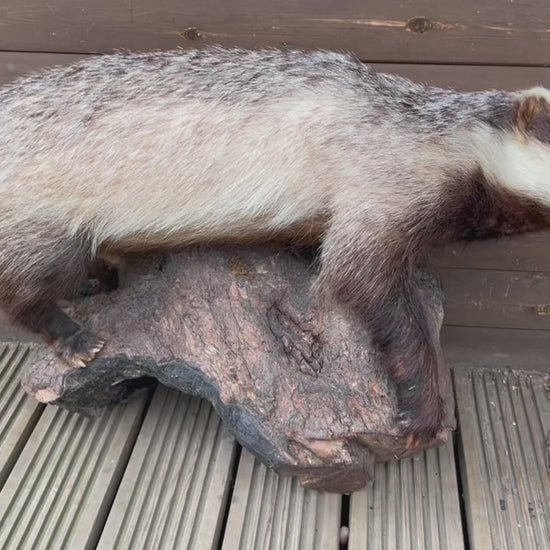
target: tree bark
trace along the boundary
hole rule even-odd
[[[113,292],[75,301],[67,307],[72,316],[105,340],[105,346],[96,359],[81,369],[68,369],[47,348],[41,348],[22,382],[25,390],[39,400],[88,414],[127,397],[145,378],[153,378],[167,386],[208,399],[239,442],[268,466],[282,472],[299,476],[304,486],[345,493],[360,489],[372,478],[373,463],[407,455],[405,436],[396,423],[395,392],[384,371],[379,354],[370,346],[367,327],[335,304],[321,304],[312,299],[310,288],[315,275],[309,260],[282,249],[208,249],[196,248],[177,253],[129,259],[125,285]],[[430,445],[442,444],[455,426],[453,394],[448,370],[439,373],[441,396],[447,404],[446,418],[436,439]],[[434,323],[440,328],[443,315],[441,290],[434,276],[425,271],[418,271]]]

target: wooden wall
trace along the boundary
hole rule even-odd
[[[45,66],[68,63],[82,56],[122,49],[163,49],[177,47],[201,47],[208,44],[341,49],[353,50],[362,60],[376,65],[380,69],[438,85],[448,85],[467,90],[494,88],[514,89],[540,84],[550,87],[550,1],[546,0],[387,0],[383,2],[371,0],[204,0],[200,2],[181,0],[5,0],[0,7],[0,85],[21,74]],[[545,368],[550,351],[550,233],[489,243],[451,247],[434,254],[434,261],[440,270],[447,298],[446,323],[443,339],[448,356],[454,362],[473,362]]]
[[[110,51],[115,48],[167,48],[207,43],[237,44],[249,47],[267,46],[350,49],[366,61],[428,63],[462,63],[509,65],[543,65],[549,62],[547,55],[550,44],[550,3],[546,0],[212,0],[48,0],[3,0],[0,10],[1,19],[0,50],[85,53]]]

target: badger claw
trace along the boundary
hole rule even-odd
[[[80,368],[85,367],[87,363],[93,360],[104,345],[104,341],[91,333],[81,329],[76,332],[54,342],[53,347],[56,353],[66,364],[72,368]]]

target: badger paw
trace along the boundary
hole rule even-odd
[[[397,393],[399,412],[396,420],[404,436],[407,436],[407,450],[413,450],[419,447],[421,444],[428,443],[436,438],[442,427],[444,415],[444,405],[440,398],[430,401],[418,394],[415,399],[411,399],[411,394],[410,390],[405,390],[398,385],[398,389]]]
[[[73,333],[55,341],[52,346],[56,354],[68,365],[72,368],[80,368],[85,366],[89,362],[93,360],[97,354],[104,346],[104,341],[88,331],[81,329]]]

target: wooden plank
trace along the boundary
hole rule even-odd
[[[461,439],[460,456],[470,545],[473,550],[530,548],[550,549],[550,481],[545,460],[547,434],[550,430],[550,401],[548,397],[548,377],[532,374],[465,369],[455,371],[455,383]]]
[[[350,496],[349,550],[384,550],[390,548],[460,550],[464,548],[457,482],[452,440],[439,449],[430,449],[417,456],[399,461],[376,465],[373,485]]]
[[[0,52],[0,85],[5,84],[24,74],[32,72],[48,67],[59,65],[66,65],[86,56],[80,55],[40,53],[10,52]]]
[[[545,372],[550,372],[550,334],[545,330],[528,330],[470,327],[444,326],[441,332],[441,341],[445,359],[448,365],[455,368],[466,367],[474,367],[478,368],[489,367],[503,369],[509,368],[513,365],[517,369]]]
[[[44,411],[0,492],[0,547],[4,550],[67,548],[93,549],[103,527],[105,518],[137,434],[146,402],[146,394],[128,403],[103,412],[99,417],[92,419],[51,406]]]
[[[339,495],[306,490],[300,485],[297,478],[280,476],[259,463],[247,451],[242,452],[230,507],[222,549],[227,550],[241,549],[254,550],[335,550],[339,547],[340,510],[341,499]]]
[[[198,550],[208,550],[217,547],[229,487],[236,443],[223,426],[209,403],[160,386],[156,391],[133,450],[98,545],[98,549],[151,549],[192,548]]]
[[[546,272],[494,271],[490,270],[450,269],[445,268],[440,270],[445,298],[445,325],[545,330],[550,330],[550,273]]]
[[[229,3],[221,0],[205,0],[199,4],[165,0],[153,9],[150,0],[100,0],[91,4],[88,0],[52,0],[46,3],[39,0],[4,0],[2,8],[2,32],[0,36],[0,50],[62,52],[104,52],[117,48],[146,49],[216,43],[249,47],[289,45],[293,47],[343,49],[354,51],[364,60],[397,62],[515,64],[542,65],[549,63],[550,22],[550,4],[544,0],[521,0],[509,2],[465,0],[459,3],[452,0],[418,0],[412,3],[392,0],[383,3],[348,0],[337,2],[312,2],[308,0],[279,0],[275,2],[250,0],[235,0]]]
[[[13,343],[0,343],[0,489],[2,488],[26,441],[39,419],[44,407],[24,393],[19,382],[21,371],[32,356],[32,349],[29,345]]]
[[[373,65],[378,71],[398,74],[413,80],[436,86],[450,87],[465,91],[477,91],[491,89],[516,90],[537,85],[550,86],[550,69],[542,67],[520,67],[461,65],[434,65],[428,64],[374,63]]]
[[[470,243],[459,243],[434,251],[431,256],[431,264],[440,267],[490,269],[528,271],[550,271],[550,232],[544,232],[533,234],[525,235],[493,241],[489,241]]]
[[[411,64],[391,63],[372,63],[373,67],[380,71],[397,74],[422,82],[439,86],[448,86],[467,91],[472,91],[490,89],[499,89],[514,90],[541,84],[550,87],[550,68],[540,67],[504,67],[496,66]],[[71,54],[12,52],[0,52],[0,85],[6,83],[23,74],[56,65],[65,65],[87,56],[83,54]]]

